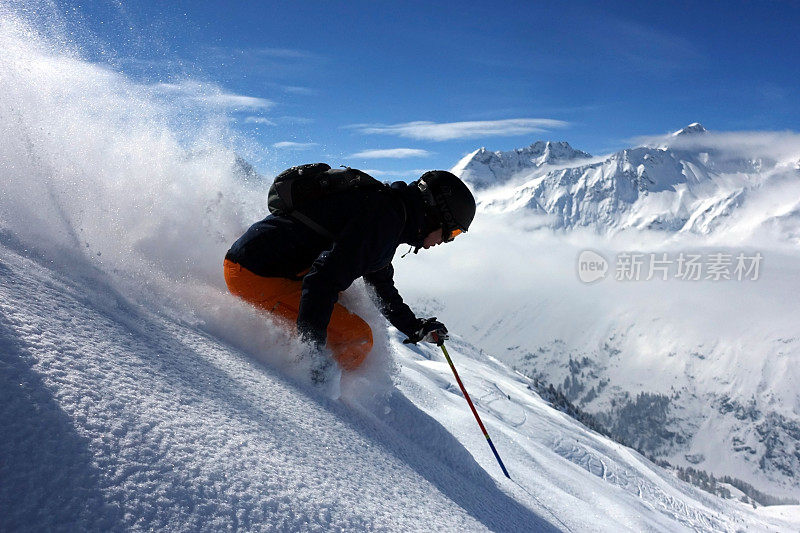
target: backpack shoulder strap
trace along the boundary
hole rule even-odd
[[[334,241],[335,239],[334,235],[328,230],[298,210],[294,210],[286,215],[295,219],[329,240]]]

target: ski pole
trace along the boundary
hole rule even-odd
[[[509,474],[504,465],[495,447],[492,442],[488,433],[480,418],[478,413],[473,404],[462,382],[450,357],[449,354],[442,341],[439,345],[455,377],[457,382],[475,417],[491,449],[503,472],[507,478],[511,479]]]

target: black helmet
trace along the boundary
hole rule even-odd
[[[424,173],[417,181],[417,185],[427,206],[436,216],[446,234],[458,230],[466,232],[475,216],[476,210],[476,205],[474,197],[465,183],[452,173],[442,170],[434,170]]]

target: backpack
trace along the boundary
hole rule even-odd
[[[362,171],[348,167],[333,170],[327,163],[314,163],[292,167],[280,173],[275,179],[268,193],[268,210],[275,215],[289,216],[303,223],[313,230],[329,239],[334,240],[332,233],[309,218],[302,210],[308,203],[333,194],[358,189],[373,189],[388,188],[388,186]]]

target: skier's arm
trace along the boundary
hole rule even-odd
[[[299,333],[304,340],[320,345],[325,343],[328,324],[335,304],[340,292],[348,288],[356,278],[363,276],[375,259],[373,256],[395,238],[400,229],[384,220],[373,220],[377,217],[364,216],[353,219],[337,238],[331,248],[320,254],[303,280],[298,319],[297,324]]]
[[[381,310],[385,317],[399,330],[409,337],[419,328],[419,320],[403,300],[396,288],[393,280],[394,270],[391,264],[377,271],[364,275],[364,280],[373,287],[380,301]]]

